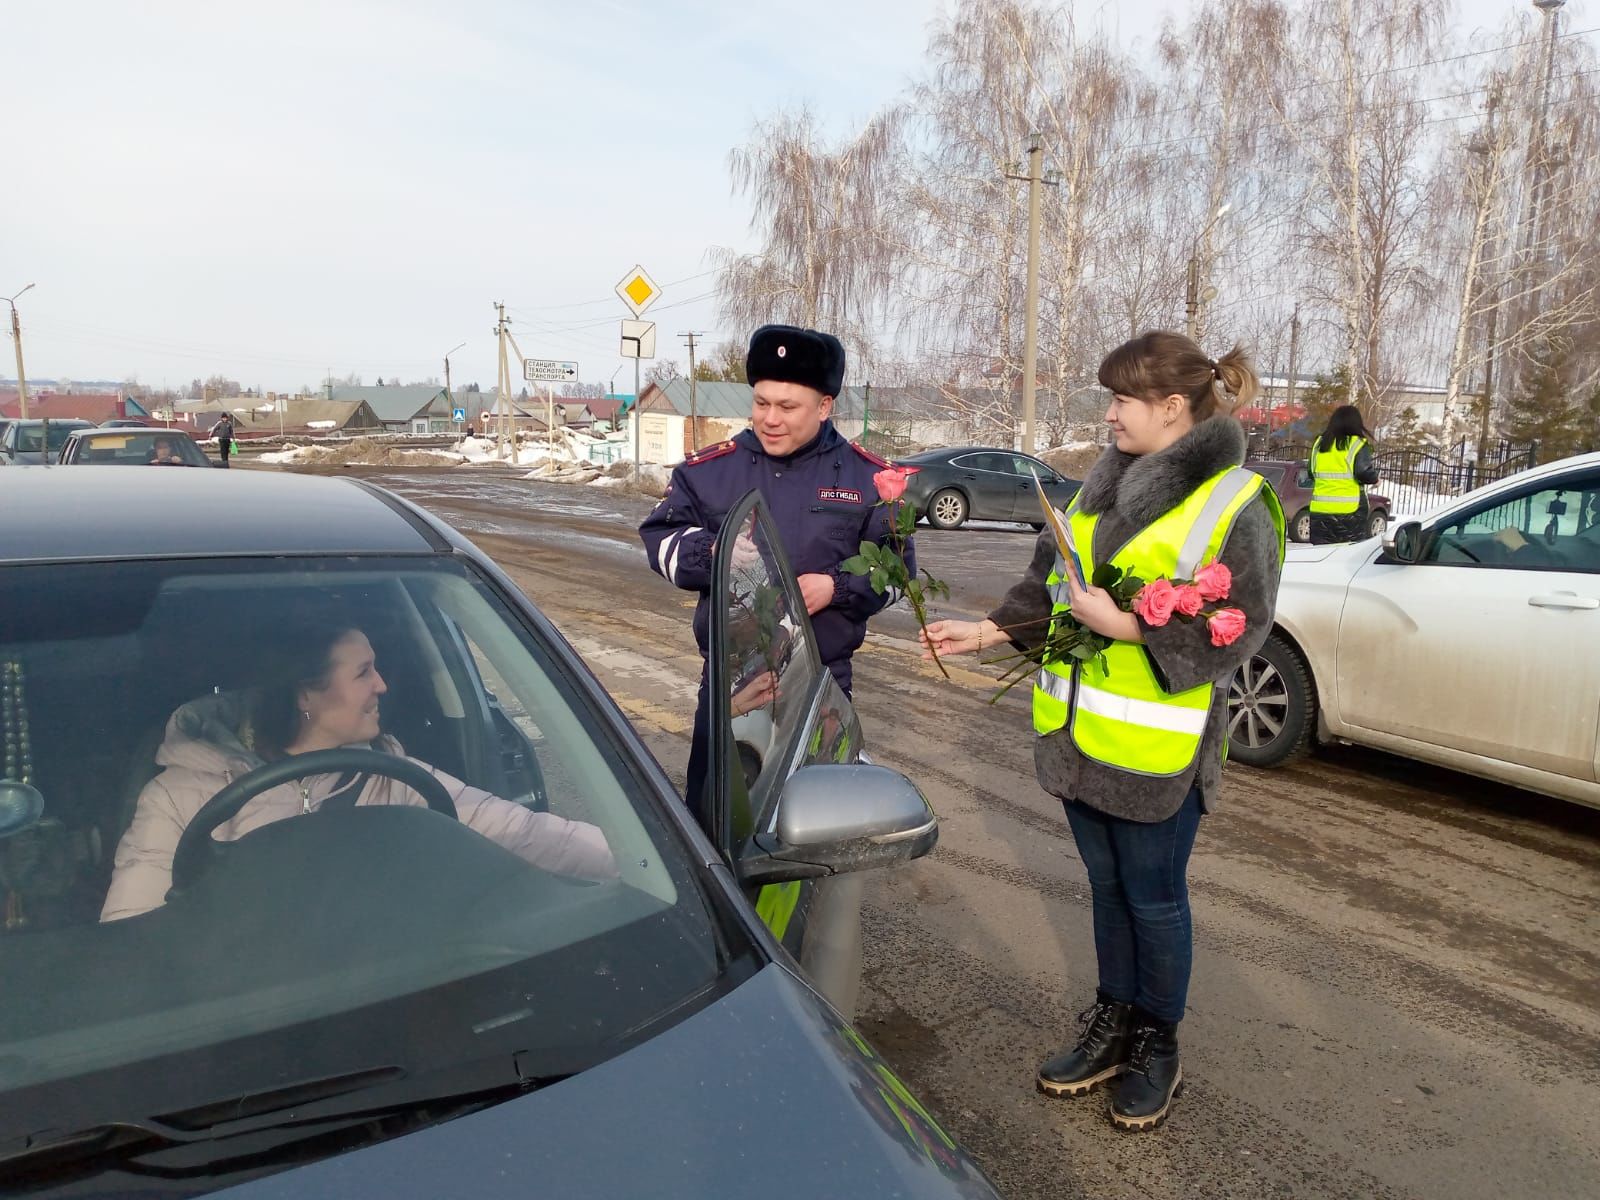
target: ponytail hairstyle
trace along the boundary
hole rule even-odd
[[[1219,359],[1210,359],[1191,338],[1171,331],[1149,331],[1117,347],[1100,364],[1097,381],[1113,393],[1134,397],[1152,403],[1173,394],[1187,397],[1191,415],[1196,424],[1213,416],[1229,416],[1237,406],[1249,406],[1259,391],[1258,377],[1246,353],[1237,344]]]

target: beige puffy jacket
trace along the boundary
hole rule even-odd
[[[132,822],[116,848],[111,885],[100,917],[104,921],[137,915],[161,906],[169,889],[174,855],[182,832],[207,801],[229,783],[263,764],[261,759],[239,743],[240,699],[233,695],[206,696],[179,709],[170,720],[155,762],[166,768],[142,789]],[[617,878],[615,863],[602,831],[594,825],[530,810],[467,784],[423,763],[452,795],[460,821],[537,866],[554,872],[596,881]],[[257,795],[213,835],[220,840],[234,840],[265,824],[315,810],[338,782],[335,775],[318,775],[281,785]],[[366,782],[357,804],[426,804],[415,790],[393,780],[375,777]],[[401,754],[399,743],[385,738],[386,749]]]

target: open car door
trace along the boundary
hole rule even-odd
[[[863,758],[860,725],[847,697],[821,662],[802,595],[760,493],[752,491],[731,510],[718,536],[714,561],[708,661],[711,702],[711,798],[708,834],[754,900],[769,929],[816,975],[826,974],[817,946],[845,946],[859,934],[837,926],[844,921],[859,923],[859,890],[853,915],[819,903],[819,895],[847,893],[851,885],[824,882],[846,873],[906,861],[930,852],[937,839],[937,819],[912,781]],[[816,914],[825,906],[835,929],[822,929]]]

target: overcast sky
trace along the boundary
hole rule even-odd
[[[710,245],[752,246],[746,209],[730,192],[726,155],[763,115],[802,101],[842,133],[899,92],[921,62],[928,24],[946,0],[819,0],[779,5],[760,0],[454,0],[450,3],[373,0],[239,2],[4,0],[0,120],[7,152],[0,194],[0,297],[35,282],[20,304],[29,377],[108,378],[178,386],[218,371],[263,389],[292,389],[332,374],[411,379],[442,375],[442,354],[466,341],[452,360],[453,382],[494,386],[493,300],[506,301],[524,354],[579,361],[583,379],[631,390],[632,365],[616,355],[617,320],[628,315],[611,290],[625,271],[640,262],[665,289],[654,309],[662,357],[685,359],[678,332],[694,328],[716,339],[748,333],[718,326],[705,254]],[[1126,45],[1149,37],[1166,14],[1186,11],[1188,0],[1078,0],[1080,20],[1105,23]],[[1494,27],[1528,0],[1459,0],[1461,24]],[[1600,0],[1570,0],[1567,29],[1600,23]],[[6,345],[0,377],[14,374]]]

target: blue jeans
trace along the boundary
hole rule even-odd
[[[1141,823],[1114,817],[1071,800],[1063,805],[1090,882],[1100,989],[1116,1001],[1131,1003],[1158,1021],[1175,1024],[1183,1018],[1192,963],[1192,929],[1186,873],[1201,814],[1199,788],[1192,788],[1175,815],[1157,823]]]

